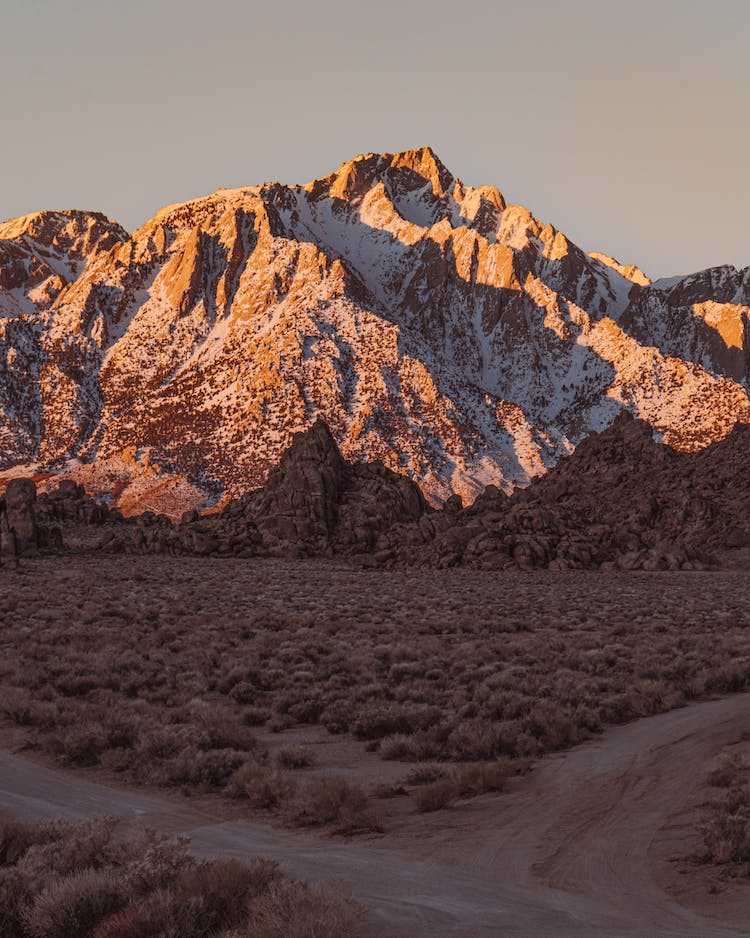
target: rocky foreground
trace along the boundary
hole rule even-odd
[[[368,565],[464,566],[487,570],[521,569],[688,570],[743,565],[750,554],[750,485],[746,471],[750,447],[750,426],[739,423],[727,438],[697,453],[680,453],[654,440],[650,426],[623,412],[607,430],[593,434],[546,475],[509,497],[492,485],[467,509],[455,495],[438,511],[428,504],[417,485],[379,463],[349,463],[344,459],[327,425],[320,419],[307,432],[297,434],[264,485],[213,513],[186,512],[178,523],[149,512],[129,519],[97,502],[79,485],[65,479],[56,490],[38,496],[32,479],[12,479],[0,504],[0,547],[5,560],[29,553],[68,550],[181,555],[288,558],[354,556]]]

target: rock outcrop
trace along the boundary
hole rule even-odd
[[[0,564],[11,562],[11,563],[18,563],[18,552],[15,535],[10,529],[6,512],[0,509]]]
[[[372,551],[379,536],[400,521],[418,519],[430,509],[417,485],[377,463],[350,463],[345,461],[327,425],[318,419],[308,431],[297,434],[262,488],[228,504],[221,512],[200,517],[190,514],[177,526],[165,531],[171,551],[191,553],[248,556],[320,556],[364,554]]]
[[[31,479],[23,478],[15,478],[9,482],[5,491],[4,504],[4,513],[6,517],[8,528],[14,539],[16,550],[22,554],[35,552],[38,546],[38,534],[34,507],[36,499],[36,485]]]
[[[89,550],[98,549],[108,540],[113,538],[112,528],[123,520],[119,511],[110,509],[85,492],[82,486],[66,480],[61,481],[56,489],[38,495],[36,483],[32,479],[17,477],[9,481],[0,500],[0,558],[12,559],[44,552],[58,552],[67,549]],[[103,538],[102,533],[106,529],[109,535]]]
[[[509,497],[491,488],[465,510],[435,512],[417,524],[401,525],[382,535],[377,544],[378,555],[394,562],[444,566],[464,565],[483,569],[544,568],[561,570],[574,568],[663,570],[694,569],[737,562],[750,563],[750,553],[739,553],[750,546],[750,482],[745,469],[750,459],[750,426],[739,423],[728,437],[697,453],[680,453],[654,440],[651,427],[623,412],[606,431],[588,436],[571,455],[527,488]]]
[[[264,485],[212,513],[187,512],[177,524],[151,511],[130,519],[95,502],[80,486],[64,481],[55,492],[35,498],[34,482],[17,479],[0,505],[0,544],[6,556],[15,556],[16,549],[67,549],[247,558],[273,556],[294,558],[348,556],[372,565],[466,566],[486,570],[534,569],[691,570],[713,566],[750,565],[750,425],[738,424],[728,437],[697,453],[681,453],[655,440],[650,426],[624,412],[604,432],[592,434],[546,475],[509,497],[492,484],[468,508],[454,495],[440,511],[430,507],[415,484],[377,463],[351,463],[344,459],[327,425],[318,419],[308,431],[297,434]]]

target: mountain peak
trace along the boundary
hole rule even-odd
[[[413,172],[418,176],[431,184],[434,195],[441,196],[447,192],[455,180],[454,176],[450,173],[431,147],[426,146],[416,149],[408,150],[386,156],[394,169],[404,168]]]
[[[336,198],[351,200],[360,198],[379,183],[387,179],[400,191],[411,192],[430,185],[433,195],[439,197],[445,195],[456,180],[429,146],[395,153],[379,153],[371,152],[359,155],[341,164],[334,174],[309,182],[304,188],[316,197],[323,194]]]
[[[95,241],[105,234],[110,234],[117,240],[126,240],[129,236],[125,229],[102,213],[82,210],[44,210],[30,213],[10,219],[0,225],[0,240],[18,240],[26,236],[40,244],[48,246],[58,243],[71,244],[82,239],[90,241],[92,234]]]

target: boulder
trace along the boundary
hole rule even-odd
[[[0,560],[4,563],[10,562],[17,563],[17,548],[15,533],[10,529],[6,512],[0,510]]]
[[[33,480],[25,478],[15,478],[8,483],[5,494],[5,499],[7,522],[10,530],[15,536],[17,551],[22,554],[35,552],[38,546],[37,537],[37,528],[34,508],[36,500],[36,486]]]

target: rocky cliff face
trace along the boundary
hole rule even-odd
[[[695,450],[727,435],[737,419],[748,418],[748,329],[750,271],[721,268],[673,281],[650,282],[642,272],[601,255],[589,255],[491,187],[471,188],[458,181],[427,148],[393,155],[368,154],[305,186],[268,185],[230,190],[164,209],[131,236],[101,215],[74,212],[37,214],[0,225],[0,469],[32,467],[38,477],[54,470],[112,498],[126,510],[165,510],[174,516],[205,498],[236,497],[262,484],[295,433],[324,417],[347,460],[375,461],[418,482],[433,503],[457,493],[470,502],[491,482],[507,492],[543,473],[587,434],[606,427],[621,409],[630,410],[677,449]]]

